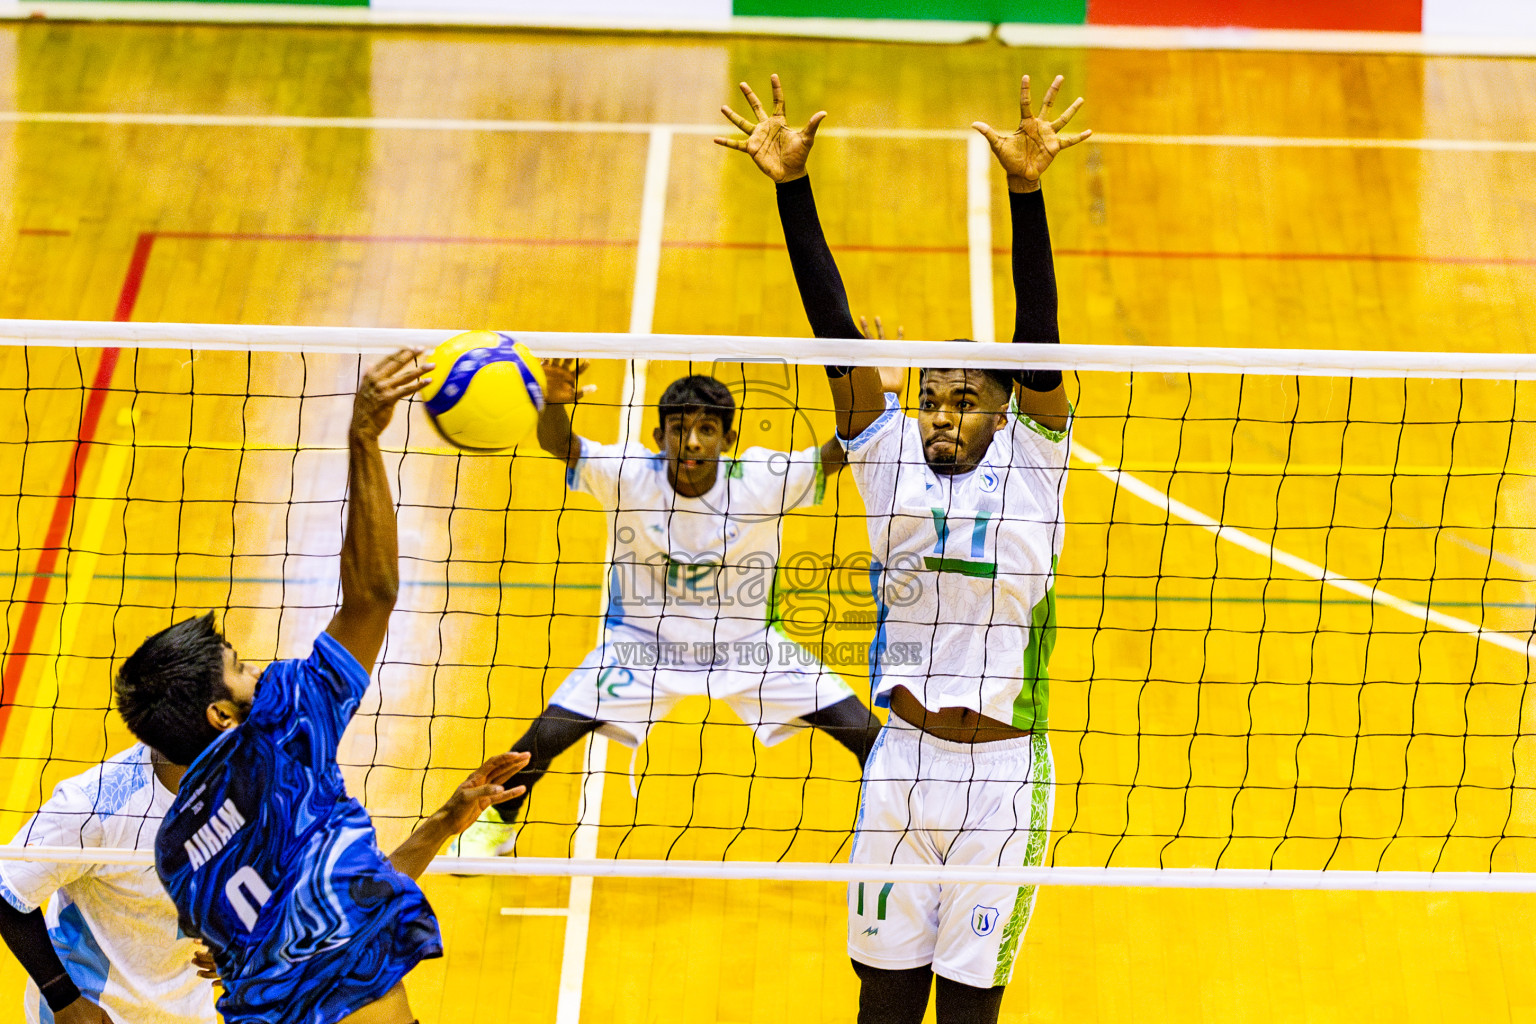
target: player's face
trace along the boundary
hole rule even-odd
[[[246,717],[253,702],[255,689],[260,673],[256,668],[240,660],[234,648],[226,643],[223,648],[224,670],[224,681],[232,696],[229,701],[215,702],[231,704],[227,715],[236,726]]]
[[[1005,426],[1008,397],[1004,389],[989,377],[976,371],[934,369],[924,372],[919,397],[918,422],[926,460],[933,472],[946,475],[964,473],[974,469],[989,448],[993,435]]]
[[[736,441],[736,432],[725,428],[723,421],[717,414],[703,411],[669,415],[654,435],[656,443],[667,461],[669,479],[679,493],[692,497],[703,495],[715,484],[719,458]]]

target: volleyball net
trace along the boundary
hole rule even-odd
[[[513,332],[541,357],[591,359],[573,428],[594,442],[653,444],[657,399],[668,383],[691,372],[717,377],[736,399],[737,451],[813,449],[834,436],[825,364],[1063,368],[1075,406],[1049,668],[1055,811],[1044,867],[950,865],[912,875],[1086,884],[1536,889],[1536,747],[1528,698],[1536,595],[1536,357],[1460,354],[1145,348]],[[303,656],[338,604],[350,398],[372,355],[408,345],[429,349],[453,332],[9,321],[0,324],[6,400],[0,407],[0,570],[8,579],[0,724],[0,831],[8,841],[54,786],[133,741],[111,707],[112,672],[147,634],[210,608],[247,662]],[[343,772],[388,842],[401,838],[488,755],[507,749],[598,641],[612,584],[613,520],[597,500],[567,488],[566,467],[529,441],[506,454],[468,455],[444,444],[416,403],[397,414],[383,441],[400,520],[401,594],[374,683],[342,745]],[[726,706],[698,695],[656,717],[636,752],[597,737],[563,755],[529,798],[514,857],[437,863],[452,872],[832,880],[908,876],[845,864],[858,800],[859,766],[841,745],[811,729],[768,747]],[[846,473],[783,517],[780,550],[759,572],[773,591],[774,643],[735,656],[826,668],[865,700],[876,616],[866,509]],[[140,863],[136,851],[4,849],[0,855]],[[894,387],[903,407],[915,407],[915,371]]]

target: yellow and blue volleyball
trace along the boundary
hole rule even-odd
[[[460,449],[484,452],[513,448],[532,432],[544,407],[546,382],[542,367],[527,347],[504,332],[470,331],[444,341],[432,352],[432,383],[419,394],[432,422],[445,441]]]

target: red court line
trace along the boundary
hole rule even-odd
[[[1536,266],[1536,257],[1497,257],[1388,253],[1306,252],[1223,250],[1149,250],[1098,248],[1057,248],[1054,255],[1065,258],[1096,258],[1390,263],[1483,266]],[[335,243],[504,245],[548,247],[633,247],[635,239],[551,238],[245,232],[163,231],[140,236],[140,246],[158,237],[191,240],[276,241]],[[892,245],[843,243],[832,246],[835,252],[964,255],[970,251],[966,245]],[[731,241],[664,239],[663,248],[686,249],[760,250],[781,249],[784,243],[777,240]],[[1008,255],[1008,247],[994,247],[993,255]]]
[[[1068,249],[1055,249],[1055,255],[1061,257],[1176,259],[1193,260],[1240,260],[1404,263],[1410,264],[1492,266],[1536,266],[1536,257],[1495,257],[1378,253],[1282,252],[1248,251],[1176,251],[1101,249]],[[1000,247],[993,250],[998,255],[1008,254],[1010,250]]]
[[[156,236],[154,232],[143,232],[138,235],[121,290],[114,315],[114,321],[125,322],[131,320],[141,288]]]
[[[12,644],[0,675],[0,743],[4,738],[12,708],[19,698],[20,685],[50,584],[66,540],[78,484],[84,468],[107,395],[120,350],[110,347],[102,351],[82,414],[73,451],[60,486],[45,534],[43,545]]]
[[[202,240],[268,241],[286,241],[328,243],[435,244],[494,245],[565,247],[604,247],[633,246],[638,243],[633,239],[538,238],[409,235],[367,235],[345,234],[235,232],[175,231],[159,231],[151,234],[159,238]]]

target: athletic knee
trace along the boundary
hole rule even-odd
[[[511,748],[513,752],[525,752],[530,754],[530,764],[522,774],[525,779],[531,774],[541,774],[553,759],[599,727],[599,721],[553,705],[546,707]]]
[[[596,720],[551,704],[531,723],[527,731],[512,746],[512,752],[530,754],[530,762],[515,778],[513,784],[525,786],[529,793],[547,772],[554,759],[599,727],[600,723]],[[503,821],[512,824],[529,795],[525,794],[494,806],[496,811]]]

